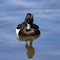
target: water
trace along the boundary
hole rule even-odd
[[[32,0],[34,1],[30,0],[31,1],[25,0],[0,0],[0,60],[60,60],[60,0]],[[16,34],[15,31],[16,27],[18,24],[23,22],[25,17],[25,15],[29,12],[31,12],[34,16],[34,23],[38,25],[40,28],[41,33],[40,37],[33,41],[33,47],[35,51],[35,53],[33,57],[32,58],[28,58],[27,55],[27,51],[25,47],[26,42],[22,41],[20,41],[16,38]]]

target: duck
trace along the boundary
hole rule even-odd
[[[19,36],[17,35],[27,36],[31,36],[35,35],[40,34],[39,28],[38,25],[37,25],[33,23],[34,19],[33,15],[31,13],[27,13],[25,19],[23,23],[19,24],[16,28],[16,35]]]

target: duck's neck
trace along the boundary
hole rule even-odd
[[[30,24],[27,23],[27,29],[30,29],[31,28]]]

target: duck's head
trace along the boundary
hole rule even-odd
[[[31,24],[33,23],[33,19],[34,19],[32,14],[31,13],[27,13],[25,20],[26,23]]]

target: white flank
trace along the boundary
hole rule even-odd
[[[19,38],[18,34],[20,30],[20,29],[16,29],[16,36],[18,40]]]
[[[18,36],[18,34],[20,30],[21,29],[16,29],[16,33]]]

